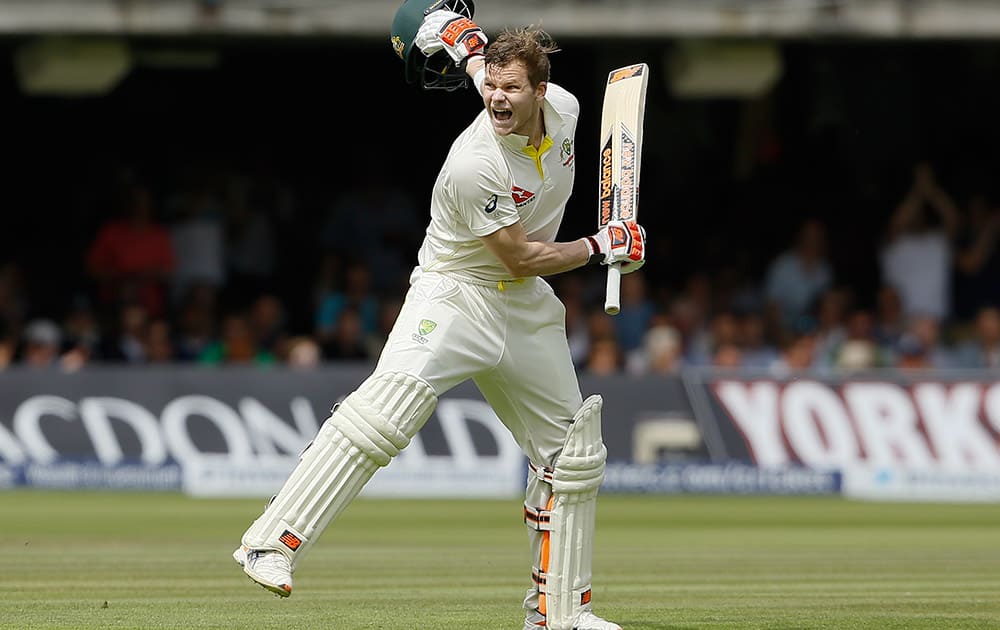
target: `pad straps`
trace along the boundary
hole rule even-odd
[[[575,619],[589,607],[591,598],[591,571],[597,494],[604,477],[607,452],[601,436],[600,417],[603,399],[596,395],[588,398],[575,416],[567,434],[563,449],[552,468],[530,464],[530,474],[551,487],[551,493],[545,506],[525,504],[524,519],[527,527],[540,533],[541,541],[537,566],[533,566],[532,579],[538,594],[538,612],[545,616],[547,630],[570,630]]]

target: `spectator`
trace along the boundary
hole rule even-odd
[[[330,360],[361,360],[369,358],[362,318],[358,310],[352,307],[348,307],[340,311],[332,334],[322,346],[324,358]]]
[[[4,319],[0,316],[0,371],[2,371],[14,362],[17,349],[16,338],[11,334],[10,327]]]
[[[31,368],[49,368],[57,365],[60,354],[62,339],[62,334],[58,325],[48,318],[39,318],[31,321],[25,327],[23,334],[23,345],[21,353],[21,362]]]
[[[64,334],[64,351],[73,353],[84,362],[98,358],[104,341],[98,320],[90,302],[86,297],[78,296],[73,301],[69,311],[63,320],[62,327]]]
[[[650,328],[644,336],[642,346],[626,355],[626,369],[628,373],[635,375],[654,374],[659,375],[676,374],[683,365],[681,336],[677,330],[666,324],[660,324]]]
[[[208,346],[213,341],[215,330],[216,294],[207,287],[199,285],[191,288],[180,306],[176,321],[175,357],[180,361],[197,361]]]
[[[225,205],[226,211],[225,258],[227,281],[225,287],[225,303],[228,308],[241,308],[246,306],[255,296],[275,289],[274,282],[277,269],[277,245],[274,239],[271,221],[266,211],[255,204],[249,182],[240,177],[232,177],[226,192]]]
[[[895,350],[895,360],[894,367],[901,370],[928,370],[934,368],[929,355],[929,349],[924,345],[914,335],[907,333],[902,336],[899,341]]]
[[[562,299],[566,309],[566,333],[572,360],[575,366],[579,367],[584,364],[589,345],[589,339],[587,321],[587,312],[585,304],[578,295],[570,295]]]
[[[763,290],[768,318],[776,328],[785,328],[807,313],[822,293],[832,285],[834,278],[832,266],[827,257],[827,230],[823,221],[813,218],[805,221],[800,225],[792,246],[772,260],[765,272]]]
[[[832,362],[834,368],[844,370],[861,370],[881,367],[888,364],[888,360],[884,355],[884,351],[877,342],[875,334],[875,322],[874,317],[870,311],[858,308],[854,310],[848,315],[845,326],[845,339],[834,351]]]
[[[704,342],[704,338],[707,334],[706,314],[697,300],[693,299],[688,295],[682,294],[670,303],[668,312],[672,324],[681,335],[683,341],[686,360],[692,363],[702,356],[704,349],[708,347]]]
[[[617,337],[621,350],[626,353],[633,351],[641,347],[651,319],[656,310],[654,303],[648,296],[647,279],[643,273],[633,273],[621,276],[620,295],[621,312],[611,320],[614,322]]]
[[[960,344],[956,352],[956,363],[958,367],[978,369],[990,369],[995,370],[1000,368],[1000,307],[988,306],[980,309],[976,316],[975,321],[973,338]]]
[[[618,342],[612,337],[601,337],[591,342],[584,370],[589,374],[599,376],[606,376],[618,374],[622,367],[622,353]]]
[[[143,341],[143,349],[146,362],[159,364],[172,363],[176,358],[175,345],[170,322],[162,317],[149,322],[146,329],[146,335]]]
[[[916,315],[909,320],[906,330],[899,340],[896,347],[895,366],[902,369],[943,369],[954,367],[954,361],[947,349],[942,345],[940,335],[940,323],[937,318],[929,315]]]
[[[336,329],[342,310],[353,309],[360,318],[361,333],[364,337],[375,332],[378,326],[379,300],[371,284],[371,271],[365,263],[359,260],[351,260],[345,265],[339,287],[330,287],[321,295],[315,316],[315,336],[320,345],[325,347],[337,334]]]
[[[248,316],[242,312],[232,312],[224,316],[221,325],[221,334],[220,338],[207,345],[199,357],[199,362],[207,364],[225,364],[229,365],[244,364],[269,365],[276,363],[276,357],[259,344],[253,333],[253,329]]]
[[[847,339],[839,348],[835,356],[833,365],[836,369],[844,371],[860,371],[874,368],[878,366],[878,348],[872,341],[863,339]]]
[[[899,293],[903,315],[907,317],[917,315],[933,317],[942,322],[950,316],[950,277],[952,272],[951,243],[955,237],[959,219],[958,209],[950,196],[941,186],[931,165],[927,162],[920,162],[915,166],[913,182],[909,190],[892,215],[888,226],[886,238],[880,253],[880,264],[883,283],[894,288]]]
[[[321,362],[321,349],[314,339],[308,336],[294,336],[289,339],[286,345],[287,350],[286,363],[290,368],[297,370],[310,370],[319,366]]]
[[[380,355],[384,345],[398,317],[403,301],[402,297],[396,296],[391,296],[381,301],[379,308],[379,313],[378,322],[376,330],[366,336],[365,341],[366,352],[369,357],[377,357]]]
[[[152,198],[148,189],[142,184],[133,184],[127,189],[123,215],[107,222],[100,227],[86,254],[87,269],[96,284],[101,305],[115,313],[121,304],[138,303],[151,315],[160,316],[166,313],[166,287],[176,263],[168,230],[154,219]]]
[[[582,362],[577,367],[580,369],[585,369],[592,353],[593,347],[597,341],[604,339],[610,339],[615,340],[617,346],[616,331],[613,320],[604,311],[602,302],[600,305],[593,305],[589,307],[586,313],[586,342]]]
[[[364,167],[351,181],[352,185],[333,201],[323,220],[319,234],[320,251],[350,259],[362,259],[370,257],[372,288],[377,293],[405,293],[413,263],[409,253],[418,249],[424,230],[421,215],[410,196],[397,188],[392,178],[387,178],[384,171]],[[374,164],[382,157],[375,152],[367,158]],[[371,257],[372,252],[378,252],[377,256]]]
[[[776,375],[785,376],[814,368],[816,363],[817,338],[815,321],[808,317],[802,317],[797,321],[786,331],[780,351],[779,358],[771,365],[771,369]]]
[[[956,242],[954,270],[954,297],[955,315],[962,321],[974,319],[981,308],[991,305],[1000,304],[1000,237],[1000,210],[991,207],[988,198],[982,194],[972,196],[961,233]]]
[[[724,342],[717,346],[711,358],[711,365],[716,368],[730,369],[745,367],[744,354],[740,347],[734,343],[730,342]]]
[[[840,287],[825,290],[819,297],[815,309],[817,345],[816,352],[817,368],[824,368],[831,367],[835,364],[838,351],[847,338],[846,320],[847,314],[851,308],[851,298],[848,290]]]
[[[903,313],[901,300],[898,292],[894,287],[883,285],[878,290],[877,297],[876,316],[874,326],[874,335],[876,343],[883,348],[894,348],[905,330],[906,325]]]
[[[313,279],[313,291],[311,296],[313,316],[319,313],[320,306],[328,295],[342,289],[345,260],[342,256],[332,253],[326,253],[321,256],[316,273]]]
[[[766,338],[764,318],[761,313],[750,311],[738,316],[737,325],[738,348],[740,351],[739,364],[752,368],[766,368],[779,358],[777,350]],[[717,349],[716,358],[720,354]]]
[[[552,278],[553,288],[562,301],[566,311],[565,323],[567,338],[573,364],[579,368],[585,364],[589,345],[588,316],[588,297],[586,293],[586,284],[583,274],[571,271]]]
[[[723,286],[719,300],[718,308],[732,311],[741,317],[753,313],[763,314],[765,300],[761,283],[751,274],[749,263],[745,262],[741,266],[729,265],[723,268],[720,273]]]
[[[224,249],[225,229],[223,224],[221,204],[206,185],[202,184],[182,194],[180,199],[176,217],[170,226],[170,232],[176,263],[171,284],[171,296],[173,304],[178,304],[194,285],[201,285],[217,293],[225,281],[225,254]]]
[[[2,371],[14,362],[16,351],[16,343],[8,337],[0,337],[0,371]]]
[[[283,344],[287,341],[288,335],[286,328],[286,314],[284,305],[278,297],[270,293],[265,293],[257,297],[253,302],[250,308],[250,320],[254,334],[260,346],[272,354],[276,355],[280,354]]]
[[[149,315],[144,306],[137,304],[125,304],[120,309],[115,332],[105,339],[101,353],[103,360],[131,363],[142,363],[146,361],[146,338],[148,331]]]
[[[691,348],[688,353],[692,365],[711,365],[718,348],[724,345],[737,346],[739,331],[736,316],[731,312],[725,311],[714,314],[710,319],[707,332],[696,339],[696,345]]]
[[[691,301],[694,305],[697,312],[700,313],[702,318],[706,317],[715,310],[713,290],[713,280],[709,273],[701,271],[691,274],[685,281],[682,295]]]

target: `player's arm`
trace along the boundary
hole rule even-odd
[[[944,229],[949,238],[953,238],[957,232],[961,221],[960,212],[953,198],[938,182],[932,171],[930,171],[930,181],[926,186],[924,197],[927,202],[940,218]]]
[[[607,264],[622,263],[622,273],[628,273],[641,267],[645,259],[645,230],[632,221],[628,222],[615,221],[610,223],[593,236],[566,242],[530,241],[520,221],[499,229],[482,238],[485,245],[503,264],[512,277],[547,276],[571,270],[587,264]]]
[[[591,252],[584,238],[569,242],[551,242],[529,241],[521,223],[517,222],[509,226],[500,229],[482,238],[485,245],[503,264],[512,277],[543,276],[564,272],[584,265],[590,260]]]
[[[476,55],[468,59],[466,66],[466,72],[470,78],[474,79],[477,73],[485,67],[485,57],[482,55]]]

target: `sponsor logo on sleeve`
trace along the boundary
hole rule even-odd
[[[513,186],[511,193],[516,206],[519,208],[524,206],[531,202],[535,195],[535,193],[524,189],[518,186]]]
[[[498,198],[496,194],[493,194],[489,199],[487,203],[484,208],[484,212],[487,214],[490,214],[496,210],[498,202]]]

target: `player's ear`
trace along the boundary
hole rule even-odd
[[[543,82],[545,81],[539,83],[535,89],[535,93],[536,99],[540,102],[545,96],[547,89],[547,82]]]

